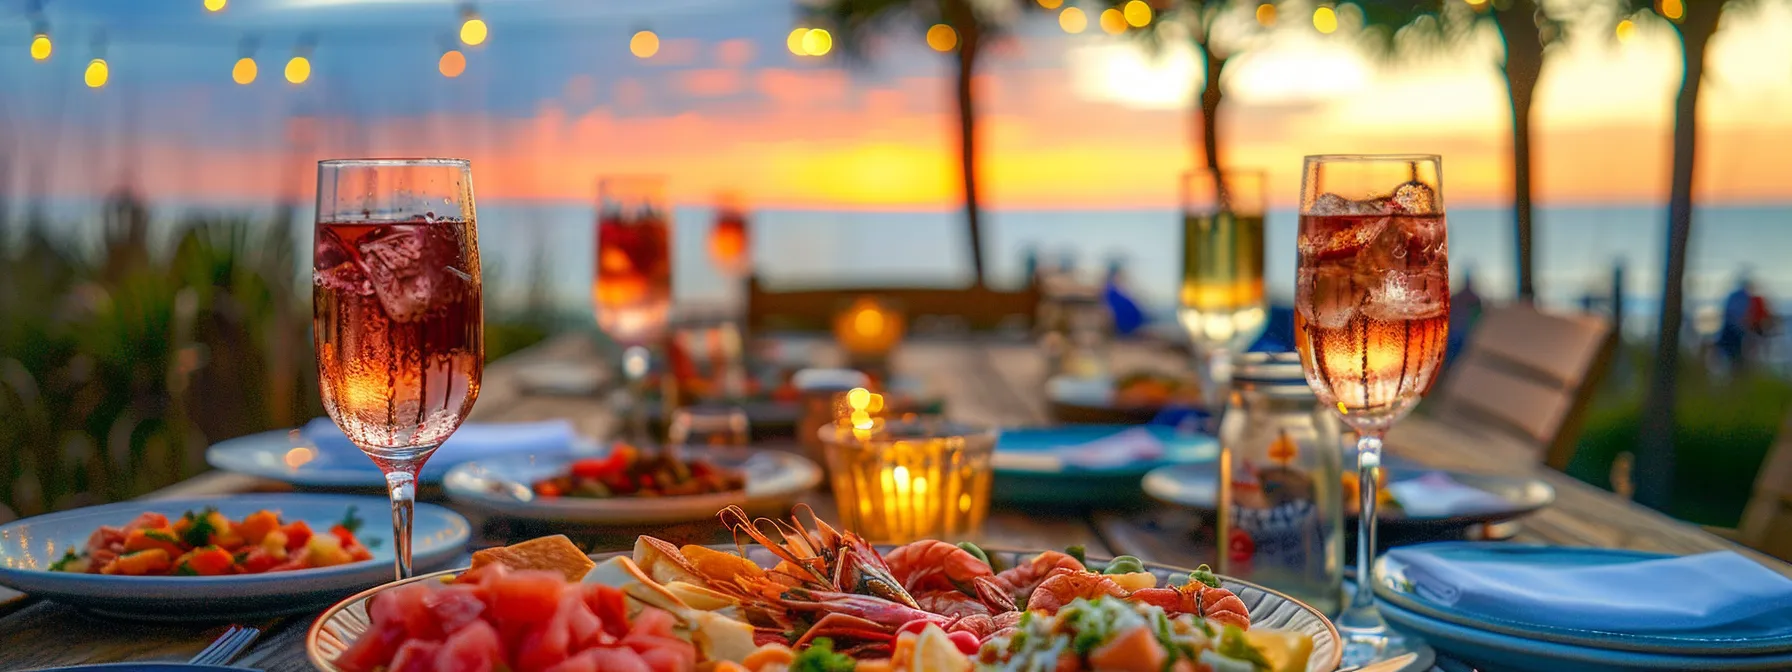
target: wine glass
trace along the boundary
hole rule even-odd
[[[411,537],[416,475],[430,455],[458,428],[478,397],[484,359],[481,274],[469,162],[456,159],[406,159],[402,160],[332,160],[319,163],[314,254],[314,338],[323,404],[336,424],[384,472],[392,505],[397,578],[412,576]]]
[[[1435,381],[1445,353],[1449,320],[1448,247],[1441,179],[1441,158],[1434,155],[1349,155],[1305,158],[1301,203],[1295,334],[1305,376],[1322,403],[1335,409],[1357,433],[1360,505],[1357,551],[1358,590],[1337,623],[1346,640],[1345,665],[1395,656],[1416,646],[1390,629],[1376,608],[1371,578],[1376,540],[1378,483],[1383,437],[1390,426],[1410,412]]]
[[[1200,170],[1186,173],[1183,180],[1183,267],[1178,316],[1197,353],[1205,401],[1214,418],[1226,402],[1233,356],[1251,345],[1263,332],[1268,321],[1263,279],[1264,239],[1264,177],[1261,172],[1246,170],[1212,171]]]
[[[593,294],[596,320],[600,328],[624,347],[622,368],[632,394],[630,422],[633,438],[643,446],[650,442],[647,424],[648,383],[655,350],[667,335],[671,302],[670,211],[665,202],[665,180],[649,176],[620,176],[600,179]],[[671,389],[662,389],[663,394],[672,395]]]

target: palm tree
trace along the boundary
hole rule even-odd
[[[1675,456],[1673,442],[1676,378],[1683,314],[1686,251],[1691,227],[1693,173],[1695,164],[1698,98],[1704,72],[1707,47],[1727,6],[1737,5],[1745,0],[1662,0],[1662,17],[1670,22],[1682,46],[1683,77],[1676,101],[1666,257],[1657,349],[1650,387],[1644,404],[1640,446],[1636,466],[1636,500],[1657,509],[1665,509],[1671,502]],[[1626,0],[1641,5],[1639,13],[1646,14],[1647,5],[1636,0]]]
[[[1538,0],[1511,0],[1473,4],[1448,0],[1351,0],[1362,11],[1370,44],[1386,55],[1394,52],[1395,36],[1403,36],[1416,45],[1434,47],[1463,42],[1482,21],[1493,26],[1504,46],[1505,58],[1499,69],[1506,86],[1512,129],[1512,150],[1514,233],[1518,297],[1523,301],[1534,301],[1532,170],[1532,105],[1547,49],[1564,38],[1561,22],[1545,13]]]
[[[1266,24],[1274,20],[1275,8],[1272,2],[1264,0],[1158,0],[1147,3],[1156,10],[1151,22],[1136,31],[1127,31],[1145,37],[1154,48],[1171,39],[1184,39],[1203,63],[1203,84],[1197,104],[1190,107],[1193,116],[1190,124],[1191,146],[1198,154],[1193,165],[1203,165],[1216,176],[1222,165],[1218,127],[1218,112],[1224,96],[1220,82],[1226,66],[1243,49],[1240,40],[1216,40],[1215,30],[1222,20],[1244,9],[1269,5],[1268,10],[1259,10],[1260,21]],[[1123,10],[1132,0],[1104,0],[1109,9]],[[1200,144],[1193,144],[1197,136]]]
[[[824,0],[810,11],[810,19],[830,31],[845,57],[861,62],[866,58],[873,36],[905,21],[923,32],[936,25],[948,26],[956,39],[948,50],[955,60],[955,94],[964,207],[976,284],[981,287],[985,282],[977,169],[976,94],[973,78],[984,50],[1005,30],[995,3],[975,0]]]

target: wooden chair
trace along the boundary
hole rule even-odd
[[[1550,314],[1523,303],[1490,308],[1482,315],[1459,359],[1453,363],[1427,407],[1433,417],[1454,427],[1497,436],[1534,449],[1547,465],[1561,471],[1571,458],[1590,397],[1609,364],[1615,348],[1615,333],[1609,321],[1599,316]]]
[[[1781,559],[1792,560],[1792,416],[1788,416],[1758,473],[1752,495],[1736,530],[1712,530],[1718,533]]]
[[[903,312],[911,326],[921,318],[941,318],[960,323],[972,330],[991,330],[1012,324],[1030,325],[1042,294],[1036,282],[1014,292],[996,291],[980,284],[963,289],[882,287],[806,289],[779,291],[766,289],[756,275],[747,279],[746,318],[748,331],[763,334],[766,330],[825,331],[830,329],[835,316],[856,298],[869,296],[890,304]]]

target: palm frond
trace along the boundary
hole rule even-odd
[[[826,0],[818,4],[804,6],[799,20],[805,25],[829,30],[843,59],[861,64],[869,58],[870,47],[877,35],[888,31],[905,21],[917,24],[931,20],[935,22],[940,18],[938,3],[918,0]]]

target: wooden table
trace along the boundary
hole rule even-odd
[[[1389,440],[1390,452],[1431,467],[1542,478],[1557,489],[1557,505],[1523,520],[1514,540],[1565,545],[1617,547],[1684,554],[1737,547],[1730,542],[1539,466],[1535,457],[1518,448],[1487,440],[1468,441],[1419,417],[1398,426]],[[139,624],[98,619],[64,606],[10,594],[0,598],[0,668],[9,669],[116,661],[183,661],[204,647],[222,627]],[[950,415],[962,420],[1003,425],[1045,424],[1049,421],[1042,386],[1045,361],[1025,342],[958,342],[907,343],[894,362],[895,370],[923,381],[944,398]],[[981,542],[1015,548],[1056,548],[1082,543],[1092,555],[1134,554],[1152,561],[1188,566],[1211,561],[1211,549],[1192,548],[1136,525],[1136,513],[1048,514],[999,509],[992,512]],[[588,337],[573,335],[551,340],[489,367],[474,419],[482,421],[518,421],[565,417],[590,436],[608,436],[617,422],[601,397],[532,395],[525,382],[532,367],[570,363],[588,364],[599,355]],[[265,635],[235,664],[269,670],[308,670],[302,639],[315,615],[309,614],[255,623]],[[286,490],[284,484],[213,471],[150,496],[167,497]],[[1174,363],[1174,354],[1144,346],[1123,346],[1115,352],[1119,367]],[[1750,552],[1755,558],[1790,575],[1792,567]],[[825,495],[816,501],[826,508]]]

